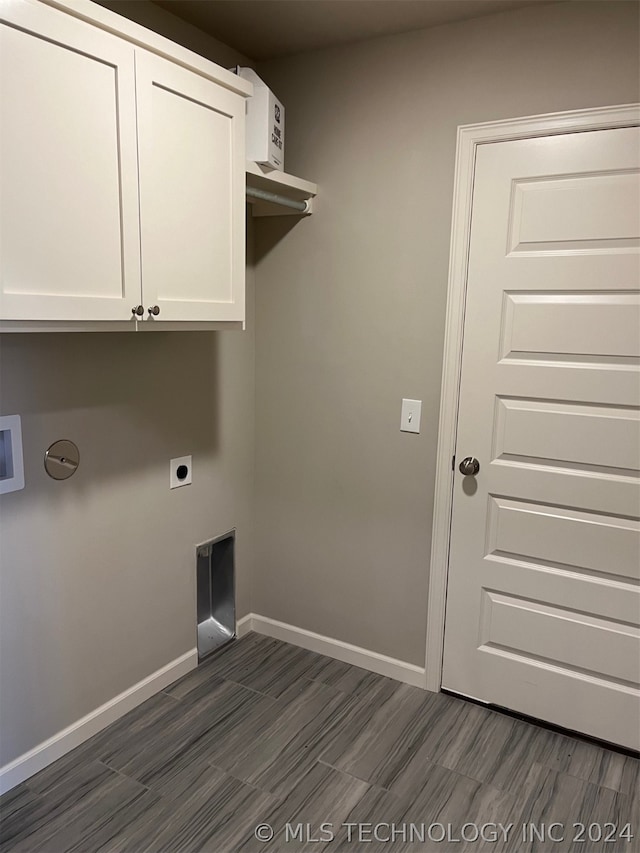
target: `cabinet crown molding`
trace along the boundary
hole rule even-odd
[[[89,0],[23,0],[23,2],[47,5],[56,8],[150,51],[190,70],[233,92],[248,98],[253,95],[253,85],[227,69],[126,18]],[[0,18],[2,15],[3,6],[16,0],[0,0]]]

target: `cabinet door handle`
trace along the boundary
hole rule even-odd
[[[144,308],[141,304],[136,306],[132,307],[132,314],[138,316],[142,316],[144,312]]]
[[[159,316],[160,310],[159,306],[155,305],[148,308],[149,315],[155,316]]]

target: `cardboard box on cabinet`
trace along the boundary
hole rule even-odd
[[[236,74],[254,85],[254,95],[247,102],[246,143],[246,155],[248,160],[280,170],[284,170],[284,124],[285,112],[284,107],[252,68],[237,66],[234,70]]]

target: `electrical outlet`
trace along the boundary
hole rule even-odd
[[[422,401],[409,399],[403,399],[401,413],[401,431],[416,433],[420,432],[421,409]]]
[[[170,459],[170,489],[172,489],[191,484],[192,482],[192,455]]]

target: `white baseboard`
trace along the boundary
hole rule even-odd
[[[64,755],[197,666],[198,661],[197,650],[194,648],[155,672],[50,738],[14,760],[0,769],[0,794],[12,788]]]
[[[246,616],[237,623],[237,637],[242,636],[252,630],[258,633],[296,645],[301,647],[394,679],[417,687],[426,688],[425,668],[402,661],[332,638],[252,613]]]
[[[253,630],[253,614],[248,614],[236,622],[236,635],[239,639],[244,636]]]

